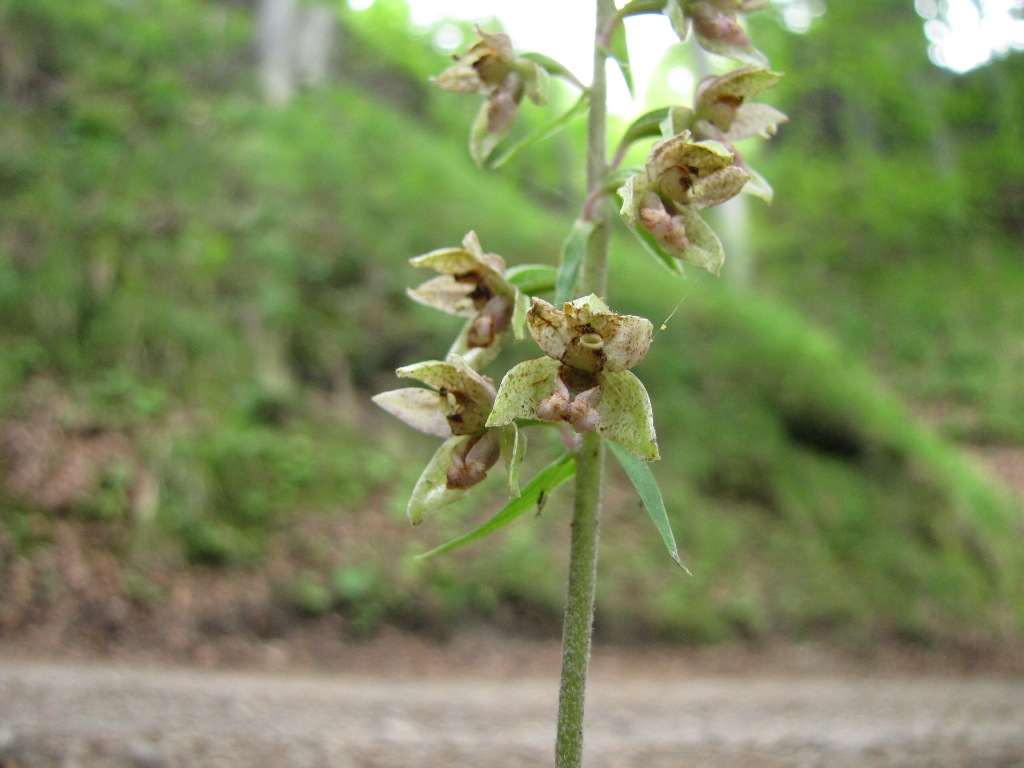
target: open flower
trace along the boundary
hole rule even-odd
[[[630,177],[619,192],[623,199],[622,213],[632,227],[644,230],[663,253],[703,267],[717,274],[724,258],[717,238],[696,212],[720,204],[738,194],[750,177],[748,171],[734,165],[734,155],[716,141],[691,141],[689,130],[654,144],[643,172]]]
[[[519,295],[518,289],[505,278],[505,261],[498,255],[483,252],[476,234],[471,231],[464,238],[461,248],[438,249],[409,261],[414,266],[434,269],[442,274],[407,292],[414,300],[450,314],[470,318],[449,353],[461,355],[472,367],[481,368],[496,357],[500,350],[504,335],[510,327]]]
[[[456,57],[454,64],[432,80],[435,85],[453,92],[483,94],[487,97],[472,127],[470,149],[474,160],[481,165],[509,130],[524,95],[539,106],[546,103],[547,74],[543,68],[529,59],[516,57],[508,35],[485,33],[477,27],[477,41],[461,56]]]
[[[788,119],[785,114],[769,105],[749,102],[750,98],[770,89],[781,81],[783,75],[752,65],[748,65],[719,76],[710,76],[701,81],[696,92],[696,122],[693,133],[699,138],[723,139],[734,142],[758,135],[767,138],[776,133],[778,125]]]
[[[509,469],[509,488],[513,495],[518,496],[518,472],[525,450],[525,442],[514,425],[491,429],[486,423],[496,396],[493,381],[475,371],[459,355],[450,355],[446,361],[428,361],[400,368],[396,372],[398,376],[417,380],[428,386],[404,388],[378,394],[372,399],[376,404],[419,431],[445,439],[417,482],[409,502],[409,517],[415,525],[428,513],[459,500],[466,490],[480,483],[503,452]]]
[[[652,340],[653,326],[644,318],[613,313],[599,297],[592,295],[564,304],[562,311],[535,297],[527,318],[530,334],[548,356],[520,363],[508,372],[502,381],[487,426],[512,425],[517,418],[565,423],[577,433],[598,431],[604,436],[621,444],[642,460],[651,461],[659,457],[649,397],[641,382],[629,370],[644,358]]]
[[[754,48],[739,19],[743,15],[769,6],[769,0],[671,0],[665,10],[681,40],[686,39],[692,26],[700,46],[710,52],[763,66],[768,65],[764,54]]]

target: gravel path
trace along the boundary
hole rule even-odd
[[[0,661],[0,767],[7,768],[232,768],[236,766],[332,768],[506,768],[550,765],[557,681],[543,676],[508,680],[473,678],[404,680],[388,677],[185,671],[94,664],[53,664]],[[707,766],[833,768],[905,766],[936,768],[1024,768],[1024,679],[985,677],[677,677],[670,680],[617,674],[596,675],[588,705],[588,768]]]

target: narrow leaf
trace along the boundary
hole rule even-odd
[[[635,90],[628,50],[627,39],[624,24],[620,23],[614,27],[607,53],[616,61],[622,74],[630,96],[635,98]]]
[[[626,448],[608,439],[605,443],[621,465],[639,495],[644,506],[655,526],[659,532],[672,559],[689,574],[689,570],[681,560],[660,489],[649,465],[633,456]]]
[[[485,163],[480,164],[491,170],[499,168],[520,152],[532,145],[556,134],[576,119],[585,113],[589,105],[589,94],[583,93],[570,109],[545,126],[510,146],[499,153],[488,153]]]
[[[559,268],[557,274],[555,289],[555,306],[574,299],[580,269],[587,249],[590,238],[596,227],[596,222],[577,219],[563,244]]]
[[[553,76],[562,78],[580,87],[585,87],[567,67],[551,57],[541,53],[531,51],[520,54],[519,57],[531,61],[539,66]]]
[[[664,107],[646,113],[633,121],[624,133],[619,145],[620,150],[641,139],[653,137],[660,137],[662,133],[661,124],[669,114],[669,108]]]
[[[526,294],[531,295],[548,292],[554,290],[556,278],[556,270],[553,266],[538,264],[526,264],[509,268],[505,274],[506,279]]]
[[[429,558],[455,549],[492,533],[507,525],[531,510],[537,508],[543,495],[547,496],[552,491],[575,474],[576,468],[575,458],[567,452],[557,459],[540,472],[527,484],[523,487],[520,497],[512,500],[500,511],[481,526],[471,532],[418,556],[417,559]]]
[[[623,18],[634,15],[653,13],[661,13],[666,5],[667,0],[633,0],[617,11],[617,16]]]

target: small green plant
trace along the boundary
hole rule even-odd
[[[614,313],[606,303],[608,247],[616,194],[621,217],[645,249],[673,275],[681,275],[685,262],[718,274],[725,259],[721,242],[699,213],[744,191],[770,200],[772,188],[746,164],[733,144],[748,137],[771,135],[786,117],[770,106],[749,101],[781,80],[747,36],[741,22],[743,15],[768,5],[767,0],[635,0],[616,10],[613,0],[597,0],[593,80],[586,87],[565,67],[543,54],[517,53],[507,35],[479,30],[472,46],[432,82],[443,89],[485,96],[470,132],[469,153],[481,168],[494,169],[585,113],[587,117],[587,194],[581,213],[564,242],[557,269],[537,263],[510,267],[502,257],[486,252],[472,230],[459,246],[436,250],[413,259],[412,265],[439,273],[408,293],[413,300],[466,320],[445,358],[401,367],[396,374],[420,384],[379,394],[374,402],[414,428],[443,440],[413,489],[407,511],[413,524],[469,495],[501,459],[506,469],[510,502],[482,526],[423,555],[433,556],[483,537],[542,505],[549,494],[575,475],[575,487],[555,762],[559,768],[581,765],[585,687],[593,624],[601,490],[606,449],[623,466],[675,562],[682,566],[660,490],[648,464],[660,458],[650,397],[631,369],[647,355],[655,328],[646,318]],[[632,90],[624,21],[632,15],[663,14],[682,40],[692,35],[704,50],[742,62],[739,69],[701,81],[691,107],[669,106],[641,115],[624,132],[608,160],[606,60],[614,59]],[[516,136],[512,128],[523,100],[545,105],[551,78],[561,78],[581,93],[573,105],[533,135]],[[565,451],[525,483],[520,477],[530,429],[555,430]],[[496,360],[509,335],[515,342],[531,337],[545,355],[512,366],[497,385],[480,371]],[[623,168],[628,150],[639,142],[653,142],[645,165]]]

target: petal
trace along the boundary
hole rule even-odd
[[[493,382],[470,368],[462,358],[454,355],[447,361],[428,361],[398,369],[396,373],[401,377],[416,379],[436,389],[428,391],[434,396],[435,407],[448,422],[450,429],[449,434],[461,435],[478,433],[483,429],[495,396]]]
[[[473,282],[461,281],[449,275],[443,275],[438,277],[432,278],[414,289],[407,289],[407,295],[415,301],[419,303],[450,314],[465,317],[472,317],[476,315],[477,311],[475,304],[470,295],[476,290],[476,286]]]
[[[622,198],[623,202],[620,212],[626,219],[631,228],[639,225],[641,207],[649,187],[649,180],[646,173],[632,175],[627,179],[624,185],[617,190],[617,194]]]
[[[413,378],[439,390],[462,392],[474,401],[489,405],[494,402],[495,390],[492,380],[474,370],[458,355],[450,355],[446,361],[427,361],[400,368],[396,371],[397,375],[404,378]]]
[[[689,242],[686,248],[679,256],[683,261],[703,268],[716,275],[719,275],[725,256],[721,242],[713,230],[693,208],[682,208],[680,212],[684,220]]]
[[[463,326],[448,352],[448,356],[457,355],[463,359],[467,365],[477,370],[482,369],[495,360],[503,347],[504,334],[496,335],[494,340],[489,346],[469,346],[469,336],[473,323],[472,319]]]
[[[518,419],[537,419],[537,405],[553,393],[555,380],[561,365],[558,361],[548,357],[525,361],[515,366],[504,377],[499,387],[495,403],[485,426],[490,427],[507,425]]]
[[[737,166],[729,166],[699,180],[692,188],[692,207],[696,210],[701,210],[718,205],[730,199],[739,193],[750,177],[746,170]]]
[[[431,268],[443,274],[456,275],[470,273],[478,266],[480,260],[468,251],[462,248],[447,248],[435,250],[409,260],[414,267]]]
[[[652,148],[648,162],[657,176],[675,167],[688,167],[695,176],[700,177],[733,164],[733,154],[718,142],[710,141],[691,142],[689,132],[685,131],[655,144]]]
[[[429,79],[432,84],[445,90],[457,93],[468,93],[485,94],[490,91],[490,87],[482,81],[478,74],[471,64],[459,61],[438,75]]]
[[[577,326],[591,324],[598,315],[613,315],[606,303],[595,294],[591,294],[585,297],[580,297],[566,304],[564,308],[566,315],[569,319],[570,323]]]
[[[615,323],[606,326],[610,332],[607,336],[602,329],[602,335],[605,339],[604,350],[606,359],[605,370],[613,372],[626,370],[633,367],[643,359],[649,348],[653,338],[653,324],[645,318],[628,315],[614,315],[617,319]]]
[[[544,300],[534,297],[533,306],[528,312],[527,317],[528,328],[532,337],[545,353],[556,360],[560,360],[574,336],[569,320],[564,312],[560,311]]]
[[[767,104],[754,103],[742,105],[737,111],[735,119],[724,135],[731,141],[736,141],[755,136],[768,138],[777,132],[778,125],[788,120],[787,116],[779,110]]]
[[[653,412],[648,394],[640,380],[629,371],[604,372],[600,377],[602,396],[597,408],[600,418],[599,432],[605,437],[618,443],[645,462],[660,459],[653,419]]]
[[[695,189],[704,181],[733,164],[734,156],[720,143],[709,140],[694,142],[689,141],[689,132],[683,132],[656,145],[652,150],[648,166],[654,181],[662,195],[681,204],[689,204],[696,193]]]
[[[439,407],[439,396],[437,392],[419,387],[410,387],[386,392],[375,395],[372,399],[374,403],[412,427],[424,433],[440,437],[452,437],[452,432],[447,419]]]
[[[772,88],[780,82],[784,75],[753,65],[745,65],[723,75],[705,78],[697,87],[697,100],[703,106],[724,98],[731,98],[744,101]]]
[[[463,446],[471,438],[466,436],[451,437],[441,445],[428,463],[414,487],[407,508],[409,518],[413,525],[417,525],[428,515],[437,510],[463,499],[469,491],[465,489],[451,489],[447,487],[449,469],[452,465],[452,453]]]

